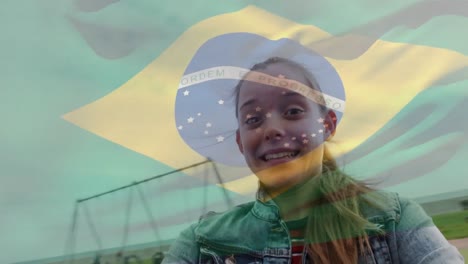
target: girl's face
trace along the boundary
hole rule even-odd
[[[321,172],[321,166],[323,158],[323,142],[329,134],[327,134],[333,124],[328,124],[330,119],[325,117],[318,104],[303,96],[288,89],[259,83],[245,81],[240,88],[238,107],[237,105],[239,126],[236,136],[237,144],[251,170],[256,174],[262,184],[271,194],[280,193],[297,184],[306,180],[310,177]],[[275,78],[279,76],[305,84],[309,83],[300,70],[283,63],[275,63],[260,71]]]

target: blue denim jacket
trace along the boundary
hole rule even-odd
[[[212,213],[201,218],[199,222],[184,230],[166,255],[163,263],[287,263],[291,263],[291,243],[289,233],[285,222],[281,220],[278,208],[273,201],[264,202],[258,201],[242,204],[222,214]],[[364,264],[389,264],[393,263],[410,264],[435,263],[440,264],[461,264],[465,262],[457,249],[448,242],[419,205],[407,199],[403,199],[394,193],[382,193],[387,201],[385,207],[379,209],[368,207],[362,210],[364,215],[373,223],[377,224],[385,231],[384,235],[371,235],[369,239],[372,251],[365,254],[360,255],[358,262]],[[307,258],[303,257],[305,264]]]

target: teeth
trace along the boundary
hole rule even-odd
[[[282,153],[268,154],[265,157],[266,162],[267,161],[272,159],[276,159],[286,157],[291,158],[295,156],[295,152],[280,152]]]

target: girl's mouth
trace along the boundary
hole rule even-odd
[[[283,151],[274,153],[270,153],[266,154],[261,157],[265,162],[273,162],[282,161],[282,162],[290,160],[296,157],[299,153],[298,149],[297,151]]]

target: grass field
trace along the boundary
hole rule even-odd
[[[433,216],[433,220],[436,225],[441,231],[447,239],[451,240],[452,239],[459,239],[468,237],[468,212],[467,210],[459,212],[439,215]],[[468,248],[463,249],[459,249],[461,253],[465,259],[465,263],[468,263]]]
[[[468,210],[458,212],[433,216],[433,220],[435,224],[441,231],[447,239],[458,239],[468,237]]]

